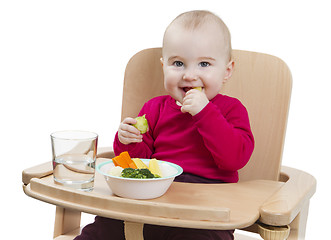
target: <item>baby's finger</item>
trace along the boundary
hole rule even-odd
[[[183,98],[183,103],[182,104],[183,106],[187,106],[192,104],[192,98],[189,96],[187,96]]]
[[[129,117],[128,117],[124,119],[122,123],[127,124],[131,124],[129,125],[136,124],[137,123],[136,119]]]
[[[189,107],[187,105],[183,105],[181,108],[181,112],[184,113],[189,112]]]
[[[125,142],[126,144],[134,142],[141,142],[143,138],[139,131],[138,130],[138,134],[129,132],[124,130],[120,129],[118,131],[118,136],[120,141],[123,143]]]
[[[140,131],[135,128],[134,126],[126,124],[122,124],[124,125],[120,125],[119,132],[120,133],[124,136],[126,137],[130,137],[135,138],[133,137],[141,136],[141,135]]]
[[[129,138],[118,135],[119,141],[124,144],[138,143],[142,142],[142,139],[136,138]]]
[[[131,132],[123,129],[119,129],[118,131],[119,135],[124,136],[122,137],[133,138],[142,138],[142,137],[139,131],[137,132],[139,133],[133,132]]]

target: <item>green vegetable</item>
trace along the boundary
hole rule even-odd
[[[148,128],[148,123],[146,117],[145,119],[145,115],[135,118],[137,122],[137,123],[132,126],[136,127],[139,130],[141,134],[143,134],[147,132]]]
[[[121,176],[125,178],[137,178],[141,179],[154,178],[159,178],[160,176],[152,174],[149,169],[144,168],[142,169],[124,168],[126,169],[123,169]]]

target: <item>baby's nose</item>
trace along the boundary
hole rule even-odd
[[[195,71],[189,70],[188,72],[187,70],[183,76],[183,80],[190,81],[194,81],[198,79],[198,77]]]

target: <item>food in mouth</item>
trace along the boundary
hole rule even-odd
[[[202,91],[202,87],[183,87],[183,91],[186,92],[187,92],[192,89],[196,89],[197,90]]]

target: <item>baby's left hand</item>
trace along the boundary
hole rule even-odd
[[[200,91],[195,89],[192,89],[188,91],[183,99],[182,107],[181,110],[183,113],[187,112],[191,114],[193,116],[200,112],[209,102],[208,98],[207,97],[204,93]]]

